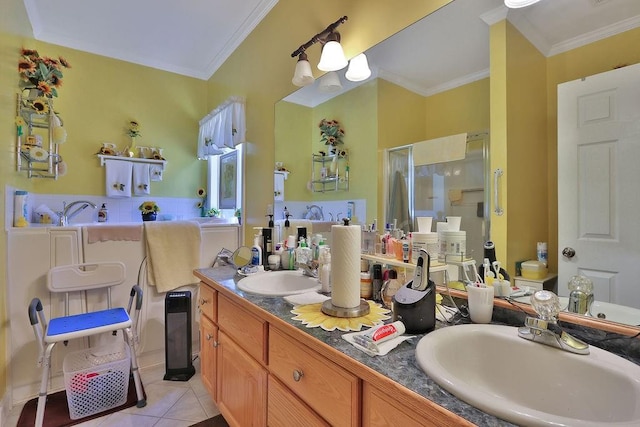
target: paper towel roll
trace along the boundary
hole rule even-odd
[[[358,307],[360,304],[360,270],[361,240],[361,227],[356,225],[333,225],[331,238],[332,243],[331,248],[331,279],[332,287],[331,300],[333,305],[337,307],[348,308]]]

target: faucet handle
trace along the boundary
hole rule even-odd
[[[541,319],[553,322],[555,321],[561,309],[559,299],[553,292],[545,290],[540,290],[531,295],[531,304]]]
[[[571,278],[568,284],[569,291],[579,291],[583,292],[588,295],[593,293],[593,287],[594,289],[593,283],[589,278],[580,275],[576,275]]]

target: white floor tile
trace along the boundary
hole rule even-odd
[[[79,427],[174,427],[188,427],[194,424],[219,414],[220,412],[202,384],[199,371],[199,363],[193,362],[197,373],[188,381],[163,381],[165,371],[164,366],[156,366],[141,370],[142,381],[147,395],[147,406],[143,408],[131,407],[119,412],[78,424]],[[16,427],[22,409],[22,405],[14,407],[9,413],[7,420],[7,427]]]

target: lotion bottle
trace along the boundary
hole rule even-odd
[[[255,235],[254,238],[254,244],[251,249],[252,258],[251,259],[251,264],[257,266],[262,265],[262,248],[260,245],[260,235]]]

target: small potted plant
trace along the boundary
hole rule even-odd
[[[160,210],[159,206],[153,201],[145,201],[138,207],[141,212],[143,221],[155,221],[157,217],[157,214]]]

